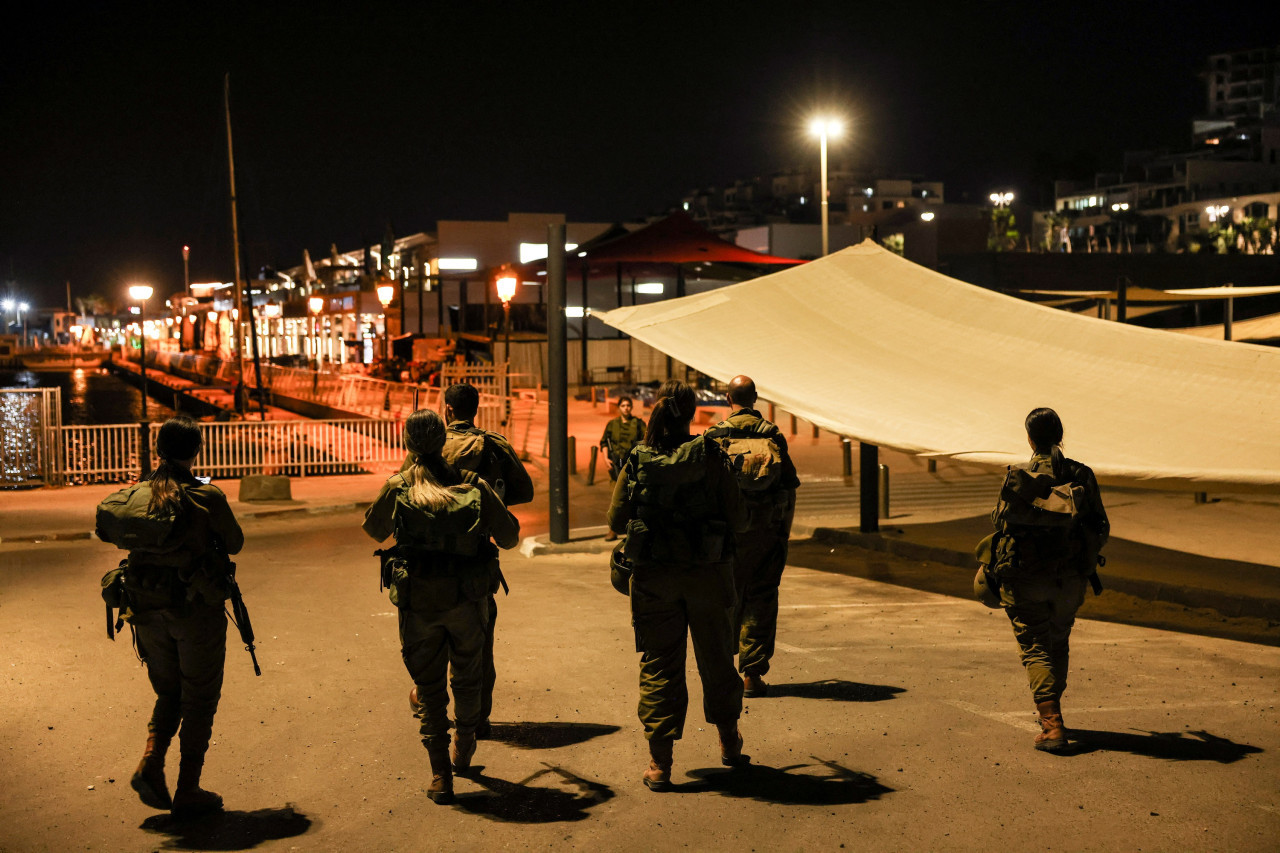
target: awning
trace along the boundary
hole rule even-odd
[[[1237,287],[1220,286],[1212,287],[1166,290],[1136,287],[1125,289],[1126,300],[1130,302],[1180,302],[1214,300],[1280,294],[1280,286],[1257,286]],[[1087,299],[1118,299],[1120,293],[1116,290],[1091,290],[1087,291],[1021,289],[1013,291],[1020,294]]]
[[[1022,421],[1032,408],[1049,405],[1062,414],[1067,454],[1090,465],[1105,482],[1201,490],[1220,487],[1280,490],[1280,351],[1248,344],[1203,340],[1071,314],[973,286],[909,262],[868,241],[809,264],[702,294],[592,315],[722,382],[742,373],[753,376],[762,397],[832,432],[911,453],[941,455],[993,466],[1024,460],[1029,455]]]

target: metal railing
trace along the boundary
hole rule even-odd
[[[202,423],[203,445],[195,469],[198,474],[224,480],[252,474],[273,474],[304,477],[315,475],[389,472],[397,469],[405,456],[401,439],[402,421],[386,419],[346,419],[332,420]],[[155,459],[154,446],[160,425],[121,424],[98,426],[70,426],[60,428],[61,469],[48,481],[51,485],[126,482],[137,479],[143,472],[143,459]],[[141,454],[144,429],[150,446],[146,455]]]

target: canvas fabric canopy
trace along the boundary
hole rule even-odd
[[[1129,288],[1125,291],[1127,302],[1154,302],[1159,303],[1221,300],[1263,295],[1272,295],[1280,293],[1280,286],[1257,286],[1239,287],[1220,286],[1214,287],[1163,290],[1137,287]],[[1015,291],[1027,295],[1040,295],[1060,297],[1074,297],[1078,299],[1093,299],[1106,298],[1114,301],[1118,299],[1120,293],[1116,290],[1085,290],[1081,291],[1059,290],[1024,290]]]
[[[1063,312],[970,285],[911,263],[869,241],[808,264],[699,295],[592,315],[720,381],[745,373],[755,380],[761,397],[828,430],[862,441],[917,454],[946,456],[995,467],[1025,460],[1030,455],[1022,422],[1033,407],[1052,406],[1064,420],[1066,454],[1091,466],[1103,482],[1201,490],[1213,487],[1280,491],[1280,351],[1248,344],[1205,340]]]

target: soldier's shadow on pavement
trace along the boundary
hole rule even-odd
[[[535,824],[579,821],[586,818],[590,809],[613,798],[615,794],[610,787],[581,777],[564,768],[544,763],[542,768],[517,783],[482,774],[483,768],[476,768],[465,777],[483,786],[487,792],[457,795],[456,805],[464,811],[497,821]]]
[[[849,702],[874,702],[892,699],[899,693],[905,692],[906,688],[883,685],[867,684],[836,679],[830,679],[806,683],[773,683],[769,685],[768,697],[791,697]]]
[[[191,819],[179,819],[167,814],[153,815],[142,822],[141,828],[148,832],[169,837],[161,849],[186,849],[202,851],[234,851],[251,849],[266,841],[298,837],[319,826],[319,822],[296,810],[292,803],[280,808],[262,809],[250,812],[238,811],[221,811]]]
[[[788,805],[839,805],[856,804],[878,799],[895,790],[880,783],[875,776],[847,768],[835,762],[812,757],[812,763],[794,764],[776,768],[757,764],[744,765],[734,768],[700,769],[688,771],[694,781],[675,785],[672,790],[683,793],[718,793],[724,796]]]
[[[597,737],[612,734],[620,730],[620,726],[586,723],[552,722],[521,722],[517,723],[493,723],[490,739],[521,749],[553,749],[581,743]]]
[[[1234,763],[1247,755],[1263,752],[1262,748],[1246,744],[1239,744],[1203,731],[1171,732],[1139,731],[1119,732],[1070,728],[1068,748],[1061,754],[1079,755],[1097,751],[1120,751],[1149,757],[1179,761],[1212,761],[1225,764]]]

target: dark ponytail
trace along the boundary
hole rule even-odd
[[[664,453],[672,451],[689,439],[689,425],[694,414],[696,399],[693,389],[685,383],[669,379],[659,389],[647,428],[644,443],[649,446]]]
[[[193,459],[200,450],[202,440],[198,425],[191,419],[184,416],[177,416],[165,422],[161,427],[157,436],[156,449],[161,460],[150,478],[151,498],[148,507],[149,516],[176,512],[181,501],[180,485],[175,475],[182,466],[177,463]]]
[[[1063,438],[1063,428],[1061,420],[1057,413],[1051,408],[1044,407],[1036,409],[1029,413],[1025,421],[1025,426],[1028,437],[1034,446],[1036,453],[1050,456],[1055,477],[1061,478],[1063,471],[1063,455],[1061,445]]]

